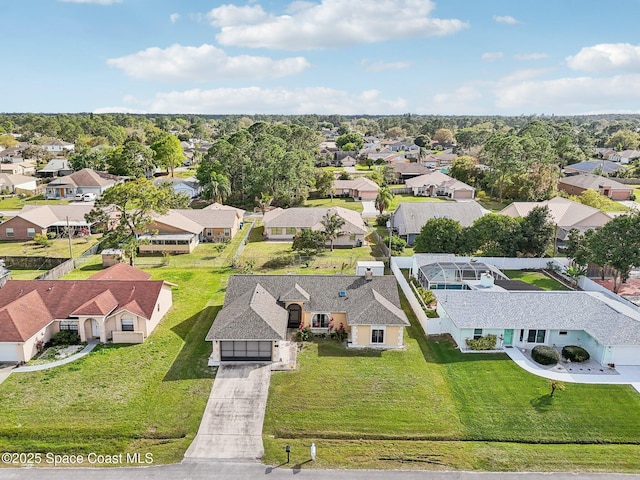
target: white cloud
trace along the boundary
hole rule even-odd
[[[634,71],[640,71],[640,45],[634,45],[627,43],[620,43],[616,44],[600,44],[589,47],[582,48],[577,55],[566,57],[567,64],[571,69],[592,72],[597,72],[617,70]]]
[[[517,24],[521,23],[518,20],[511,16],[502,16],[494,15],[493,18],[495,22],[513,25],[513,24]]]
[[[546,80],[520,82],[509,85],[504,84],[497,87],[495,93],[497,106],[502,109],[519,109],[525,111],[537,110],[541,108],[546,111],[567,114],[574,114],[589,111],[611,110],[623,108],[628,108],[630,104],[640,101],[640,90],[636,88],[640,81],[640,73],[631,75],[622,75],[605,78],[581,77],[570,77]]]
[[[528,54],[515,54],[513,58],[520,61],[539,60],[548,58],[548,54],[542,53],[532,53]]]
[[[72,3],[89,4],[108,5],[117,4],[115,3],[120,3],[124,0],[58,0],[58,1],[66,3]]]
[[[280,88],[266,89],[259,87],[249,87],[247,88],[223,88],[207,90],[196,89],[159,93],[152,99],[147,101],[137,100],[137,104],[144,104],[144,110],[149,113],[251,114],[255,113],[274,114],[354,114],[401,113],[407,110],[407,103],[403,98],[383,99],[379,91],[371,90],[355,93],[324,87],[312,87],[289,90]],[[102,113],[109,111],[127,111],[127,107],[105,107],[98,110]]]
[[[386,62],[380,61],[370,62],[366,59],[363,59],[360,64],[366,71],[373,72],[378,72],[388,70],[397,70],[407,68],[411,66],[411,62],[407,61]]]
[[[259,5],[237,7],[233,5],[223,5],[208,12],[206,16],[211,24],[222,29],[216,37],[220,44],[225,45],[292,50],[307,50],[329,48],[399,39],[449,35],[468,27],[467,23],[457,19],[438,19],[430,16],[435,7],[431,0],[322,0],[319,4],[298,1],[289,5],[287,15],[275,15],[267,12]]]
[[[172,13],[169,18],[170,18],[171,23],[176,23],[176,21],[180,18],[180,14],[178,13]]]
[[[482,54],[481,58],[485,61],[490,62],[496,61],[502,59],[504,56],[503,52],[487,52]]]
[[[499,80],[499,84],[506,84],[508,85],[514,83],[532,79],[537,78],[554,70],[553,68],[547,68],[539,68],[521,69],[513,71]]]
[[[107,60],[107,65],[120,69],[128,76],[140,79],[160,79],[170,81],[208,81],[221,78],[277,78],[299,73],[311,66],[304,57],[293,57],[276,60],[267,57],[243,55],[235,56],[229,56],[222,50],[206,43],[198,47],[175,44],[165,49],[154,47],[143,50],[127,56]]]
[[[102,107],[94,109],[92,113],[96,114],[113,113],[136,114],[144,114],[149,112],[142,110],[133,109],[125,107],[119,106],[115,106],[113,107]]]

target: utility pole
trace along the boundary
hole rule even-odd
[[[69,224],[69,218],[68,216],[66,217],[67,229],[68,236],[69,250],[70,258],[73,259],[72,243],[71,236],[71,230]]]

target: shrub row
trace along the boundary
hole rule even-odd
[[[465,344],[472,350],[478,351],[487,350],[491,350],[495,349],[497,339],[496,335],[492,335],[490,334],[485,337],[481,337],[477,339],[466,339]]]

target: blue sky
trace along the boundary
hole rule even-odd
[[[4,0],[2,9],[4,69],[0,112],[97,112],[247,114],[403,114],[481,115],[640,113],[640,0],[595,1],[591,0],[319,0],[308,1],[106,0]]]

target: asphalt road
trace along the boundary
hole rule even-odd
[[[578,479],[597,480],[617,480],[640,479],[640,475],[554,473],[433,472],[429,471],[382,471],[360,470],[324,470],[310,469],[297,465],[282,465],[275,468],[256,463],[241,464],[224,462],[187,462],[180,464],[147,467],[99,468],[0,468],[0,480],[29,480],[33,479],[62,480],[80,478],[84,480],[125,480],[134,479],[179,480],[249,480],[261,478],[270,479],[290,479],[322,480],[326,479],[347,480],[515,480],[574,480]]]

